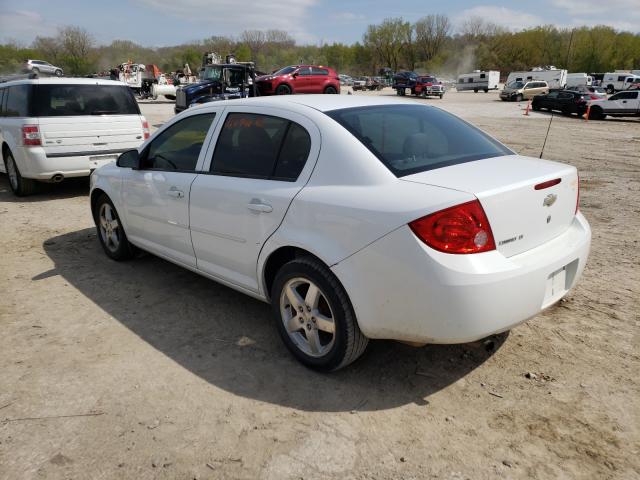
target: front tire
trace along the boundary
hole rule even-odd
[[[127,260],[133,257],[135,253],[135,248],[128,240],[121,221],[113,204],[106,194],[101,194],[95,203],[93,212],[99,240],[107,256],[114,260],[118,261]]]
[[[291,88],[287,85],[279,85],[276,90],[276,95],[288,95],[292,94],[292,92]]]
[[[368,343],[368,338],[363,335],[358,326],[354,311],[346,292],[336,277],[324,264],[312,257],[301,257],[286,263],[277,273],[271,292],[271,300],[279,334],[290,352],[302,363],[308,367],[321,371],[335,371],[351,363],[361,356]]]
[[[54,71],[56,77],[61,77],[63,73],[62,70],[58,69],[56,71],[55,69],[55,73]]]
[[[518,94],[515,98],[516,101],[518,102],[522,102],[524,97],[523,96],[522,94]]]
[[[9,178],[10,188],[15,195],[21,197],[30,195],[35,193],[37,185],[35,180],[29,179],[22,176],[11,152],[7,150],[5,153],[5,170]]]

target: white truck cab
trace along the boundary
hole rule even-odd
[[[0,84],[0,171],[8,174],[10,187],[16,195],[23,196],[34,192],[38,182],[59,182],[68,177],[89,176],[92,170],[115,160],[120,153],[139,146],[149,135],[148,123],[141,113],[130,88],[120,82],[107,80],[51,78],[17,80]]]
[[[640,75],[636,75],[632,73],[620,72],[614,72],[610,73],[605,73],[601,85],[606,88],[608,94],[612,94],[618,91],[626,90],[636,83],[640,83]]]

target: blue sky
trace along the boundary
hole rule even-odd
[[[431,13],[448,14],[455,27],[471,16],[481,17],[514,30],[541,24],[553,24],[564,27],[603,24],[622,30],[640,32],[640,0],[537,0],[530,2],[437,0],[429,2],[422,0],[405,0],[401,2],[390,0],[281,0],[246,2],[238,0],[0,0],[0,41],[13,40],[27,45],[38,35],[45,36],[54,35],[59,27],[67,25],[78,25],[88,30],[99,44],[107,44],[114,39],[128,39],[149,46],[173,45],[214,35],[236,35],[244,29],[286,29],[300,43],[316,44],[335,41],[349,43],[361,40],[367,25],[381,22],[385,17],[400,16],[412,21]],[[425,5],[434,5],[434,10]]]

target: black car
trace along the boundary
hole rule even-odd
[[[533,110],[546,109],[552,111],[559,111],[566,115],[574,114],[583,115],[587,109],[588,95],[585,99],[585,93],[571,90],[551,90],[548,94],[535,96],[532,101],[531,105]]]

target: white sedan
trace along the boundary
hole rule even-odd
[[[575,285],[585,267],[590,247],[590,227],[578,209],[579,181],[574,166],[520,156],[471,125],[440,109],[399,99],[345,96],[268,97],[212,103],[193,108],[173,118],[138,149],[123,153],[116,163],[99,168],[91,177],[91,206],[104,252],[115,260],[130,259],[140,248],[273,305],[281,338],[292,353],[305,365],[321,370],[335,370],[352,362],[363,353],[369,339],[390,339],[422,343],[462,343],[511,329],[559,300]]]

